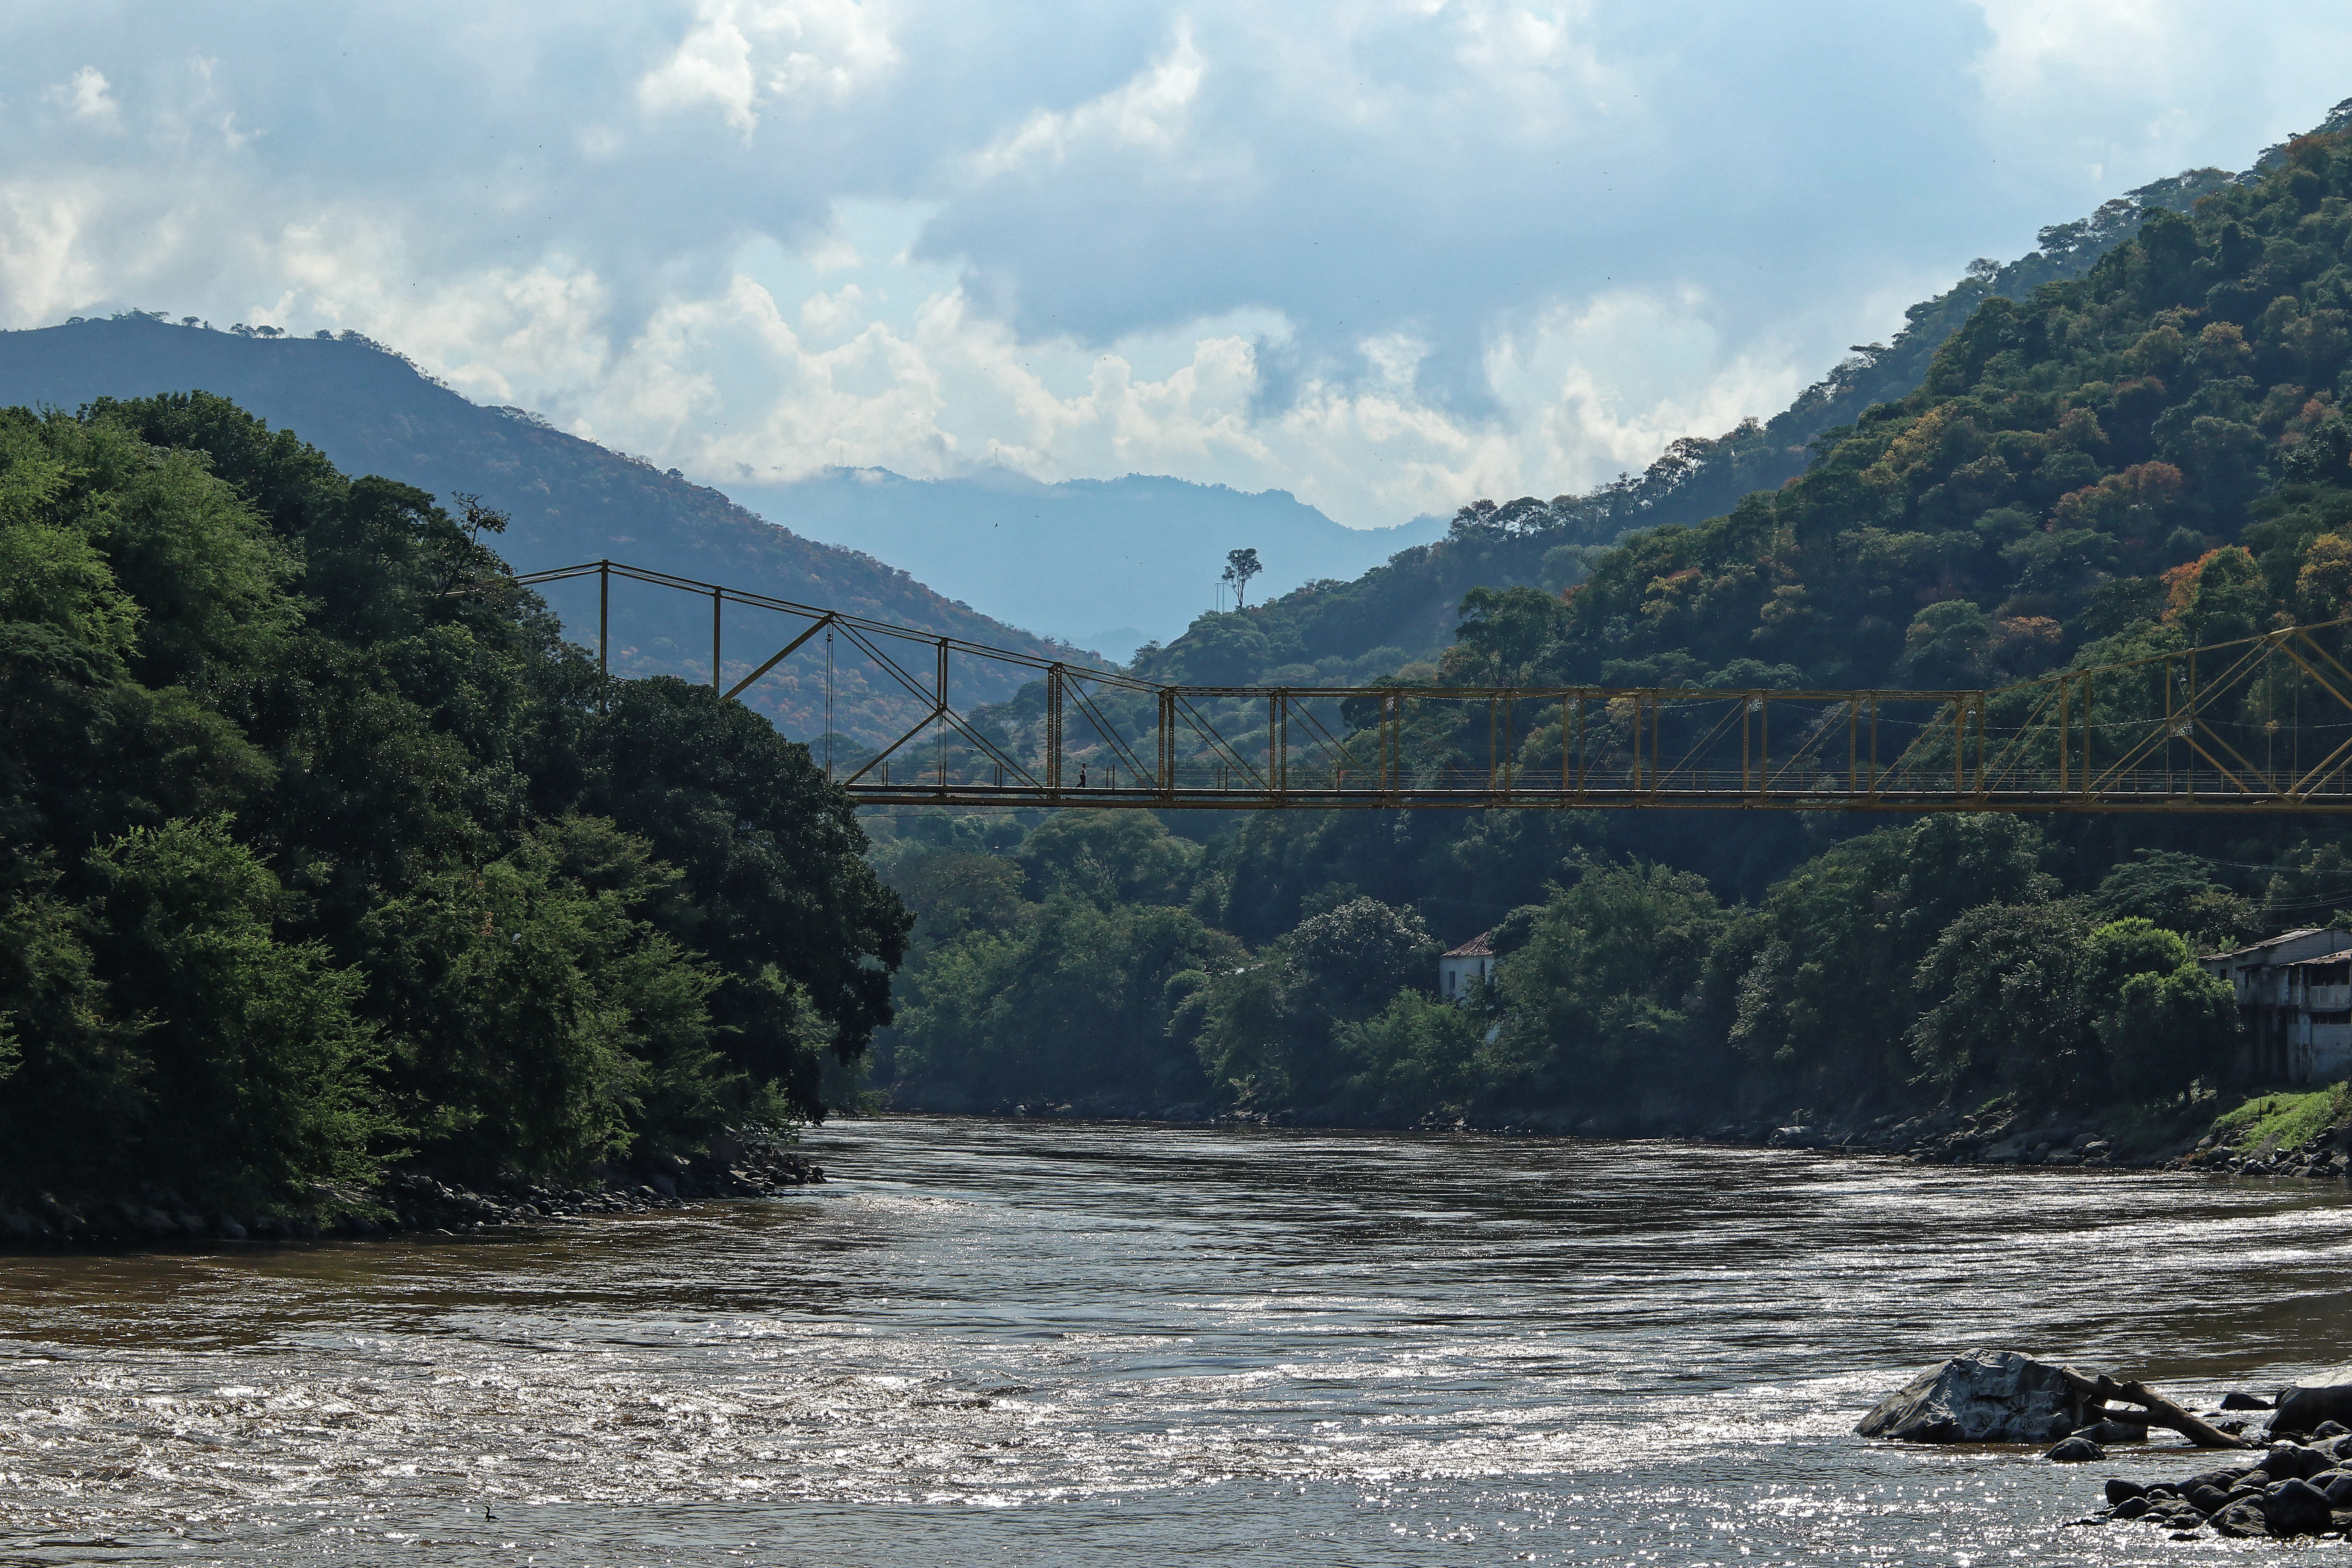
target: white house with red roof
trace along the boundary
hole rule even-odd
[[[1489,932],[1481,934],[1441,955],[1438,961],[1439,991],[1442,997],[1449,1001],[1464,999],[1473,991],[1473,982],[1491,980],[1496,958],[1488,944]]]

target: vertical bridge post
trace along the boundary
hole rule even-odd
[[[1404,693],[1389,689],[1381,695],[1381,793],[1394,795],[1397,790],[1397,754],[1405,746],[1401,735],[1404,729]]]
[[[2093,789],[2093,690],[2091,672],[2086,669],[2082,676],[2081,705],[2083,715],[2083,748],[2080,772],[2081,792],[2085,801],[2090,798]]]
[[[1048,667],[1046,684],[1046,786],[1049,794],[1059,795],[1062,786],[1063,748],[1064,667],[1057,662]]]
[[[1268,697],[1268,784],[1276,799],[1279,802],[1286,789],[1287,738],[1287,691],[1277,689]]]

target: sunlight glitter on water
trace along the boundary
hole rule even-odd
[[[2339,1190],[2059,1172],[1981,1172],[1664,1143],[1601,1144],[912,1120],[834,1126],[817,1138],[835,1184],[813,1194],[504,1240],[11,1261],[0,1272],[9,1420],[0,1430],[0,1552],[16,1561],[314,1559],[605,1563],[1365,1563],[2169,1562],[2223,1550],[2124,1530],[2058,1531],[2095,1504],[2098,1476],[2179,1469],[2169,1447],[2087,1474],[2013,1451],[1905,1449],[1851,1437],[1859,1413],[1922,1364],[1974,1343],[2006,1343],[2201,1393],[2337,1360],[2352,1209]]]

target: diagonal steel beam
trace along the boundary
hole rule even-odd
[[[827,616],[814,623],[724,693],[724,699],[734,700],[778,664],[803,645],[819,631],[833,624],[832,617]]]

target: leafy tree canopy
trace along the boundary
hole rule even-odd
[[[510,588],[486,542],[502,521],[477,507],[456,518],[408,486],[339,474],[313,449],[201,393],[98,405],[78,416],[0,410],[0,1182],[86,1186],[158,1178],[246,1202],[302,1205],[320,1184],[349,1185],[404,1152],[466,1171],[576,1173],[641,1148],[687,1148],[726,1123],[819,1115],[818,1053],[855,1058],[889,1015],[888,973],[903,954],[907,916],[862,860],[866,841],[841,795],[761,720],[676,682],[622,683],[608,692],[535,599]]]

